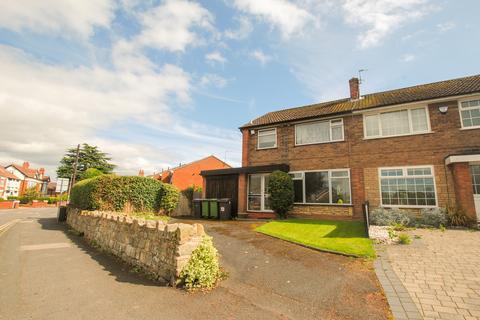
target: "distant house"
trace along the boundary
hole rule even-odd
[[[24,162],[21,166],[16,164],[11,164],[5,167],[6,170],[11,173],[17,177],[21,179],[20,186],[18,191],[18,195],[21,196],[25,193],[26,190],[30,188],[35,187],[38,192],[42,194],[47,194],[47,186],[50,181],[50,177],[45,175],[45,168],[36,169],[30,168],[29,162]]]
[[[162,181],[162,182],[172,184],[181,190],[183,190],[193,185],[201,188],[203,184],[203,179],[199,172],[206,170],[211,170],[231,168],[231,166],[216,157],[212,155],[205,158],[185,164],[181,164],[180,166],[166,170],[152,176],[152,178]],[[143,170],[140,170],[140,175],[143,175]]]
[[[16,176],[4,168],[0,166],[0,198],[5,199],[7,199],[9,195],[10,196],[18,196],[18,194],[20,186],[21,179]]]

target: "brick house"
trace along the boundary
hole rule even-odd
[[[50,181],[50,177],[45,175],[45,169],[43,168],[38,169],[30,168],[29,162],[24,162],[21,166],[16,164],[11,164],[5,167],[6,170],[21,179],[20,185],[18,191],[18,196],[24,195],[25,191],[29,188],[35,187],[37,191],[42,194],[47,194],[47,186]]]
[[[231,168],[231,166],[212,155],[186,164],[182,164],[176,167],[166,170],[152,176],[154,178],[163,182],[175,185],[178,189],[183,190],[191,186],[201,187],[203,184],[203,179],[200,173],[203,170],[209,170]],[[144,172],[140,169],[139,175],[143,176]]]
[[[350,79],[350,98],[271,112],[251,121],[240,128],[243,136],[242,167],[225,170],[208,171],[202,172],[205,180],[205,196],[217,196],[212,190],[218,190],[217,181],[229,184],[230,193],[220,195],[235,198],[238,203],[237,212],[252,217],[269,217],[274,216],[268,205],[268,175],[274,170],[282,170],[290,173],[294,182],[295,196],[294,215],[347,219],[362,219],[362,203],[368,200],[371,207],[397,207],[417,213],[423,208],[456,205],[463,208],[472,218],[480,217],[480,75],[472,76],[360,96],[359,79]]]
[[[20,187],[20,184],[21,180],[13,174],[8,171],[4,168],[0,166],[0,199],[7,199],[9,195],[10,196],[18,196],[18,192]]]

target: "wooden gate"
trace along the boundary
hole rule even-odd
[[[206,176],[206,188],[205,192],[206,198],[217,198],[215,199],[227,198],[231,199],[231,206],[232,217],[236,217],[238,210],[238,177],[239,176],[236,174],[231,175]]]

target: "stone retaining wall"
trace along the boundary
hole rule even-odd
[[[205,234],[202,224],[191,225],[179,223],[169,224],[159,221],[138,219],[112,212],[84,211],[68,207],[67,223],[75,230],[83,233],[86,239],[93,242],[102,249],[120,258],[129,264],[141,267],[146,272],[174,284],[184,266],[188,263],[192,252],[197,248]]]

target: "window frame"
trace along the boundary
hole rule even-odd
[[[350,168],[341,168],[339,169],[328,169],[306,170],[301,170],[291,171],[287,173],[290,175],[301,173],[301,178],[292,178],[292,180],[302,180],[303,194],[303,202],[294,202],[295,205],[310,205],[333,206],[353,206],[352,187]],[[305,174],[309,172],[328,172],[328,177],[329,199],[330,203],[310,203],[306,202]],[[346,172],[349,174],[344,177],[332,177],[335,178],[348,178],[349,182],[349,186],[350,202],[341,204],[337,203],[332,203],[332,183],[331,179],[332,179],[331,173],[339,171]]]
[[[379,111],[369,112],[363,113],[363,131],[364,139],[368,140],[371,139],[376,139],[396,137],[425,134],[432,132],[428,105],[417,105],[405,107],[405,106],[390,109],[386,109]],[[390,135],[382,135],[382,131],[381,114],[393,112],[404,111],[406,110],[408,114],[409,133]],[[421,108],[425,109],[426,115],[427,127],[426,131],[413,132],[413,124],[411,112],[416,109],[421,109]],[[367,136],[367,132],[366,119],[367,116],[372,116],[377,114],[378,118],[378,129],[379,135],[375,136]]]
[[[252,174],[248,174],[247,179],[247,212],[265,212],[269,213],[274,212],[273,210],[269,209],[265,210],[265,209],[261,210],[265,207],[265,176],[267,176],[271,174],[272,173],[254,173]],[[260,176],[261,176],[260,185],[260,208],[259,210],[250,209],[249,206],[250,186],[250,177],[255,175]],[[256,193],[255,196],[259,196]]]
[[[297,123],[295,124],[294,133],[294,138],[295,146],[301,146],[318,144],[322,144],[340,142],[345,141],[345,127],[343,118],[332,118],[334,119],[322,120],[317,120],[305,122]],[[330,137],[330,141],[321,142],[301,143],[297,143],[297,127],[303,125],[313,124],[318,123],[325,123],[328,122],[329,124]],[[342,138],[337,140],[332,140],[332,126],[332,122],[340,120],[342,129]],[[338,125],[333,125],[334,126],[340,126]]]
[[[257,131],[257,150],[273,149],[277,148],[278,142],[277,128],[275,127],[271,128],[267,128],[259,129]],[[274,131],[275,139],[275,145],[272,147],[260,147],[260,137],[262,132],[268,131],[272,131],[272,130]]]
[[[472,96],[474,97],[469,97],[461,99],[458,100],[458,109],[461,127],[460,131],[461,130],[465,130],[480,129],[480,125],[476,126],[466,126],[466,128],[463,124],[462,112],[463,108],[462,106],[462,102],[465,102],[475,100],[480,100],[480,96]],[[480,107],[478,107],[479,108],[480,110]]]
[[[410,208],[415,209],[430,208],[434,208],[438,207],[438,197],[434,167],[433,165],[417,165],[413,166],[403,166],[381,167],[378,168],[378,182],[379,190],[380,206],[386,208]],[[403,178],[408,178],[408,177],[431,178],[433,179],[434,192],[435,196],[435,205],[392,205],[383,203],[382,192],[382,178],[388,179]],[[420,175],[408,176],[408,169],[415,169],[417,168],[429,168],[431,171],[431,175]],[[382,177],[380,172],[383,170],[388,170],[390,169],[402,169],[402,176],[398,176]]]

